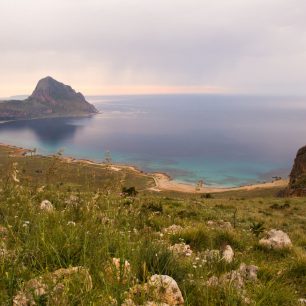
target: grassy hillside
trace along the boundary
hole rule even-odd
[[[79,277],[69,281],[61,281],[60,287],[50,291],[43,287],[44,294],[36,295],[35,305],[120,305],[127,300],[129,289],[142,284],[153,274],[165,274],[175,278],[187,305],[298,305],[298,298],[306,298],[306,233],[306,211],[305,198],[284,199],[273,197],[277,190],[246,192],[233,192],[207,196],[173,193],[155,193],[145,190],[154,183],[151,178],[129,170],[117,172],[105,167],[75,163],[66,163],[58,157],[13,157],[11,149],[0,147],[0,305],[11,305],[13,298],[28,285],[28,281],[62,268],[81,267],[88,271],[92,280],[92,287]],[[214,286],[207,284],[212,276],[220,276],[233,270],[237,270],[241,263],[258,265],[258,281],[246,281],[242,288],[237,288],[234,282],[227,282]],[[287,233],[292,241],[293,248],[281,250],[269,250],[257,244],[265,230],[280,229]],[[234,260],[229,263],[219,258],[208,259],[206,250],[221,250],[226,245],[230,245],[234,251]],[[183,243],[190,245],[192,255],[180,254],[168,248],[172,245]],[[144,305],[152,292],[139,291],[134,300],[136,305]],[[128,197],[120,194],[123,187],[133,187],[140,191],[136,197]],[[52,202],[53,210],[48,212],[39,206],[44,199]],[[119,258],[122,264],[117,272],[112,265],[112,258]],[[129,269],[125,268],[125,259],[129,264]],[[56,295],[62,300],[53,300]],[[173,225],[172,230],[166,229]]]

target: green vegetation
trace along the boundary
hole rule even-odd
[[[88,286],[80,279],[74,278],[61,293],[67,305],[121,305],[126,298],[127,291],[136,284],[144,284],[152,274],[166,274],[175,279],[183,295],[186,305],[244,305],[249,302],[254,305],[298,305],[298,298],[305,298],[306,250],[306,214],[305,198],[282,199],[274,197],[276,190],[214,194],[209,196],[182,194],[171,192],[154,193],[146,189],[154,184],[151,178],[128,169],[112,172],[109,166],[102,167],[84,163],[65,162],[59,156],[49,157],[33,156],[26,157],[10,156],[11,149],[0,146],[0,305],[11,305],[13,299],[27,281],[63,268],[82,267],[87,269],[92,279],[92,286]],[[229,283],[210,287],[206,282],[213,276],[219,277],[239,267],[241,263],[258,266],[258,281],[246,283],[243,293]],[[268,250],[257,244],[264,234],[264,230],[274,229],[282,230],[288,234],[293,244],[292,249]],[[221,250],[229,244],[235,252],[234,261],[228,262],[218,259],[206,260],[206,250]],[[168,248],[177,243],[187,243],[193,252],[191,256],[181,256]],[[36,305],[47,305],[51,294],[47,292],[36,300]],[[120,270],[117,275],[110,267],[113,257],[120,259]],[[48,212],[41,209],[40,204],[44,199],[52,202],[53,210]],[[122,268],[126,259],[130,266],[129,274]],[[140,306],[147,299],[140,294],[137,298]],[[165,230],[174,224],[178,226],[176,231]],[[223,226],[227,221],[236,227]]]

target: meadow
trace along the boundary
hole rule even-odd
[[[168,275],[176,281],[184,300],[184,305],[300,305],[306,297],[306,198],[278,198],[278,188],[252,191],[236,191],[214,194],[187,194],[175,192],[154,192],[147,189],[155,184],[151,177],[130,170],[112,171],[108,165],[98,167],[93,165],[77,163],[66,163],[59,154],[52,157],[36,156],[16,156],[10,148],[0,146],[0,305],[24,305],[183,305],[163,301],[163,291],[159,296],[145,286],[152,275]],[[287,233],[292,242],[292,248],[268,249],[259,244],[259,240],[271,229],[278,229]],[[238,284],[233,275],[244,264],[258,267],[257,276],[249,279],[241,277]],[[234,252],[233,260],[225,261],[221,253],[228,244]],[[65,271],[78,267],[78,273],[71,275]],[[133,186],[138,193],[121,192]],[[16,297],[24,292],[24,300],[17,303]],[[61,271],[54,282],[53,271]],[[52,206],[40,204],[47,199]],[[32,281],[41,284],[36,288]]]

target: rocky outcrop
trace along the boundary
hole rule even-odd
[[[48,76],[40,80],[32,94],[26,100],[16,100],[2,101],[0,104],[0,119],[3,120],[29,119],[34,118],[54,117],[65,116],[77,116],[93,114],[98,112],[94,106],[87,102],[83,95],[81,93],[77,92],[69,86],[59,82]]]
[[[290,179],[288,189],[288,195],[293,196],[306,196],[306,145],[298,150],[296,157],[294,161],[294,164],[290,174]]]
[[[272,229],[267,233],[266,237],[262,239],[259,241],[259,245],[271,249],[279,249],[290,248],[292,245],[292,243],[288,235],[284,232],[280,230]]]

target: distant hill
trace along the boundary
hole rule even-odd
[[[40,80],[31,96],[24,100],[14,100],[0,101],[0,120],[32,119],[33,118],[57,117],[68,116],[80,116],[98,113],[97,109],[85,99],[81,93],[77,92],[69,86],[59,82],[49,76]]]

